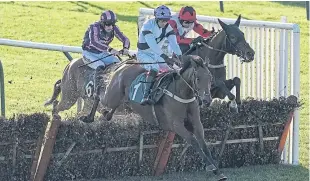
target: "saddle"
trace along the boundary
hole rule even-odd
[[[161,73],[156,76],[155,80],[152,85],[150,92],[149,97],[155,104],[160,100],[164,93],[163,90],[167,88],[174,79],[174,78],[177,73],[173,71],[168,71],[170,72]],[[129,100],[139,103],[141,103],[145,91],[145,87],[144,84],[149,82],[146,82],[146,71],[138,76],[137,77],[132,83],[130,87],[129,96]]]

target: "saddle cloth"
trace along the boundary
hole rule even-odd
[[[164,93],[162,89],[166,89],[168,86],[173,80],[176,73],[176,72],[171,71],[169,72],[165,72],[157,75],[151,89],[149,97],[152,100],[156,103],[160,100]],[[135,80],[132,83],[129,90],[129,100],[139,103],[142,101],[146,86],[145,87],[146,81],[147,72],[144,72],[137,76]]]

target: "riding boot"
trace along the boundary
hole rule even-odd
[[[96,69],[94,83],[95,90],[94,97],[94,101],[90,116],[93,118],[97,109],[98,105],[100,101],[100,93],[102,90],[100,89],[104,88],[103,83],[103,77],[105,66],[101,65],[103,66],[98,66]]]
[[[105,66],[101,65],[102,66],[98,66],[95,71],[94,85],[95,91],[95,96],[94,94],[95,98],[97,94],[98,97],[100,93],[100,88],[104,87],[103,86],[103,82],[102,81],[105,68]]]
[[[105,66],[100,66],[95,69],[94,85],[95,91],[93,95],[94,99],[94,104],[93,102],[92,108],[90,112],[87,116],[84,116],[80,117],[80,120],[86,123],[90,123],[94,121],[94,117],[97,110],[98,105],[100,101],[100,96],[99,98],[100,93],[100,89],[103,87],[102,82],[103,77],[102,76],[104,72]]]
[[[154,101],[150,99],[149,95],[150,93],[151,88],[153,84],[153,82],[157,74],[158,73],[154,70],[150,70],[149,74],[147,75],[146,80],[147,83],[145,83],[145,90],[143,98],[140,104],[142,105],[149,104],[154,104]]]

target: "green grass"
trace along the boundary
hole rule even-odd
[[[251,166],[238,168],[228,169],[223,169],[223,173],[228,177],[229,181],[284,181],[282,180],[289,181],[304,181],[308,180],[308,170],[300,166],[296,167],[283,165],[264,165],[262,166]],[[152,176],[136,177],[120,178],[111,181],[156,181],[160,180],[165,181],[197,181],[216,180],[216,178],[211,172],[205,173],[207,172],[179,172],[181,173],[166,174],[159,178]],[[105,180],[99,179],[101,180],[91,180],[94,181],[109,181]]]
[[[301,2],[282,3],[278,2],[224,2],[225,13],[219,12],[219,4],[217,0],[216,2],[194,2],[190,3],[184,2],[155,3],[149,2],[116,2],[118,3],[109,2],[0,2],[0,38],[6,38],[20,40],[51,43],[76,46],[81,46],[83,36],[89,24],[99,19],[99,14],[104,10],[110,9],[116,12],[119,20],[118,25],[121,29],[131,39],[132,49],[136,49],[137,35],[136,21],[139,7],[155,7],[161,4],[165,4],[172,8],[176,12],[183,5],[190,5],[194,6],[200,15],[206,15],[236,18],[238,14],[242,14],[243,18],[255,20],[280,21],[280,16],[287,16],[289,22],[300,24],[301,32],[301,50],[300,54],[301,62],[301,99],[305,102],[304,106],[301,110],[300,125],[300,160],[302,167],[293,168],[299,173],[303,173],[300,169],[308,168],[309,164],[309,128],[308,111],[309,105],[306,100],[309,100],[309,78],[308,73],[309,59],[309,32],[308,21],[306,21],[306,14]],[[50,108],[43,108],[43,102],[51,95],[54,82],[61,77],[62,72],[65,66],[68,62],[62,53],[5,46],[0,46],[0,59],[3,63],[5,75],[6,106],[7,118],[19,113],[50,112]],[[121,49],[121,44],[116,41],[111,45]],[[75,59],[81,55],[74,54]],[[296,174],[293,178],[300,175]],[[68,114],[73,113],[69,111]]]

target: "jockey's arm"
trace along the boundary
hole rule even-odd
[[[169,20],[168,22],[173,29],[175,33],[178,45],[179,44],[188,44],[188,45],[192,42],[192,38],[187,38],[180,35],[178,30],[177,27],[177,23],[173,20]]]
[[[204,38],[206,38],[210,36],[211,35],[211,31],[209,31],[206,29],[200,24],[196,21],[195,20],[194,24],[195,22],[193,30],[197,33]]]
[[[130,47],[130,40],[120,31],[119,27],[115,25],[114,29],[114,33],[118,40],[120,40],[123,44],[123,49],[129,49]]]
[[[149,30],[146,30],[142,31],[143,36],[144,34],[145,40],[146,42],[152,51],[158,55],[164,54],[163,53],[163,52],[160,47],[157,43],[155,39],[155,38],[154,34],[150,31]]]
[[[90,46],[98,50],[99,51],[103,52],[107,51],[110,47],[107,45],[100,42],[99,34],[100,32],[100,28],[99,26],[91,25],[90,28],[89,32],[90,42]]]
[[[167,37],[170,47],[176,55],[182,55],[182,52],[177,42],[177,37],[176,39],[175,31],[170,27],[172,26],[168,26],[167,29],[166,37]]]

